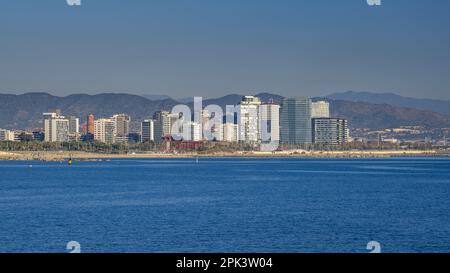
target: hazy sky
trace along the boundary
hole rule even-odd
[[[383,0],[381,7],[369,7],[365,0],[82,0],[82,7],[68,7],[65,0],[0,0],[0,93],[21,93],[33,91],[43,91],[58,95],[77,93],[124,92],[139,94],[164,94],[176,97],[188,97],[196,95],[215,97],[231,93],[273,92],[287,96],[309,95],[316,96],[347,90],[382,92],[393,92],[408,96],[450,99],[450,0]]]

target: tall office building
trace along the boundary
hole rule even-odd
[[[116,124],[116,135],[119,136],[127,136],[130,132],[130,126],[131,118],[129,115],[123,114],[117,114],[112,117]]]
[[[88,114],[87,123],[87,133],[93,135],[94,135],[95,132],[94,125],[95,127],[94,123],[95,121],[94,116],[95,115],[91,114],[89,116]]]
[[[312,118],[329,118],[330,116],[330,106],[329,102],[325,101],[318,101],[316,102],[312,102],[311,115]]]
[[[262,142],[280,142],[280,118],[279,120],[280,106],[273,103],[265,103],[260,106],[259,116],[260,124],[260,137]]]
[[[260,134],[259,113],[261,102],[259,98],[252,96],[244,96],[238,107],[238,113],[239,141],[250,143],[257,142],[260,140]]]
[[[313,140],[315,144],[320,144],[333,146],[334,145],[342,145],[348,142],[348,125],[347,120],[343,119],[335,118],[315,118],[312,120],[313,130]]]
[[[154,124],[153,120],[149,119],[148,120],[144,120],[141,124],[141,142],[144,143],[150,142],[154,141]]]
[[[79,118],[72,116],[70,116],[68,120],[69,120],[69,141],[79,141],[80,137],[80,136],[79,129],[80,131],[79,124]]]
[[[115,124],[115,142],[120,143],[126,143],[128,142],[128,138],[130,131],[130,126],[131,118],[129,115],[123,114],[118,114],[113,116],[111,119],[114,120]]]
[[[73,117],[75,116],[70,116],[69,119],[69,133],[72,134],[78,134],[79,132],[79,118]]]
[[[280,135],[281,143],[286,144],[297,145],[310,144],[312,143],[311,104],[311,99],[303,97],[297,98],[288,98],[284,99],[280,108]]]
[[[65,142],[69,141],[69,120],[64,117],[59,115],[56,113],[43,113],[44,120],[45,142]]]
[[[169,137],[171,134],[171,128],[172,124],[171,121],[173,120],[170,113],[166,111],[159,111],[154,114],[154,141],[157,143],[161,143],[165,137]]]
[[[115,137],[116,133],[115,124],[115,120],[111,119],[98,119],[94,121],[94,136],[95,140],[105,143],[110,144],[115,143]]]

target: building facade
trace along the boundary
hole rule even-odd
[[[330,116],[330,103],[326,101],[315,101],[317,102],[312,102],[311,115],[312,118],[329,118]]]
[[[44,130],[45,136],[44,140],[47,142],[69,142],[69,127],[70,121],[63,116],[61,116],[57,113],[44,113]]]
[[[189,125],[190,132],[187,134],[185,134],[184,140],[195,141],[201,141],[203,137],[202,136],[202,128],[201,124],[194,122],[190,122]]]
[[[15,135],[13,131],[8,130],[4,129],[0,129],[0,141],[15,141]]]
[[[238,142],[239,140],[239,131],[238,126],[237,124],[229,123],[224,123],[223,125],[222,123],[223,131],[223,137],[222,141],[229,142]]]
[[[285,144],[294,145],[303,145],[312,143],[312,139],[311,106],[311,99],[304,97],[297,98],[288,98],[284,99],[280,108],[280,137],[281,143]]]
[[[80,131],[79,122],[79,118],[72,116],[70,116],[69,119],[69,133],[72,134],[78,134]]]
[[[116,133],[115,122],[113,119],[98,119],[94,121],[94,140],[109,144],[115,143],[115,137]]]
[[[95,119],[93,114],[89,114],[91,115],[88,115],[87,120],[87,134],[89,134],[94,135],[95,131],[95,123],[94,125]]]
[[[78,141],[80,138],[80,133],[79,118],[72,116],[70,116],[69,119],[69,140],[72,141]]]
[[[130,127],[131,118],[129,115],[123,114],[118,114],[113,116],[111,119],[114,120],[115,124],[115,142],[120,143],[127,143],[129,139]]]
[[[260,139],[260,128],[259,113],[261,102],[259,98],[252,96],[245,96],[242,100],[238,107],[238,113],[239,141],[249,143],[257,143]]]
[[[171,134],[172,121],[171,114],[167,111],[160,111],[155,113],[154,118],[154,141],[157,143],[161,143],[165,137],[169,137]]]
[[[280,142],[280,121],[279,117],[280,111],[280,107],[278,104],[270,103],[265,103],[260,106],[259,116],[260,124],[260,131],[259,135],[262,142]]]
[[[35,141],[44,141],[45,139],[45,132],[40,130],[39,128],[39,130],[34,130],[32,133],[34,142]]]
[[[150,119],[146,120],[144,120],[141,124],[141,142],[144,143],[153,142],[154,140],[154,121]]]
[[[348,125],[347,120],[343,119],[335,118],[314,118],[312,121],[313,140],[315,144],[327,145],[328,146],[343,145],[349,141],[348,131]]]

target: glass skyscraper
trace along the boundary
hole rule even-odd
[[[312,139],[311,106],[312,104],[311,99],[304,97],[300,97],[298,98],[287,98],[283,100],[280,110],[280,136],[282,144],[298,145],[305,144],[312,144]]]

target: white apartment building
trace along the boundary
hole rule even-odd
[[[229,123],[224,123],[226,124],[222,124],[223,132],[223,136],[222,141],[229,142],[238,142],[239,140],[239,131],[238,126],[237,124]]]
[[[252,142],[258,142],[260,139],[260,132],[259,113],[261,102],[259,98],[252,96],[245,96],[241,102],[238,106],[238,113],[239,141],[251,143]]]
[[[202,139],[202,126],[198,123],[193,122],[191,123],[190,124],[190,130],[191,135],[189,140],[196,141],[201,141]]]
[[[56,113],[43,113],[44,119],[45,142],[65,142],[69,141],[69,120],[64,117],[59,115]]]
[[[115,143],[116,139],[116,130],[115,125],[116,123],[114,119],[98,119],[94,121],[94,139],[101,142],[109,144]]]
[[[260,125],[260,140],[263,142],[280,142],[280,105],[271,103],[266,103],[261,105],[260,106],[259,115]]]
[[[8,130],[4,129],[0,129],[0,141],[15,141],[15,135],[13,131]]]
[[[325,101],[319,101],[315,102],[312,102],[311,107],[311,118],[330,118],[330,106],[329,102]]]
[[[117,143],[128,143],[130,130],[130,126],[131,118],[129,115],[123,114],[116,114],[118,115],[113,115],[112,120],[114,120],[115,124],[115,138],[114,142]]]
[[[116,114],[118,115],[113,115],[112,119],[114,120],[116,129],[116,136],[119,137],[127,137],[127,139],[130,132],[130,126],[131,118],[129,115],[123,114]]]

